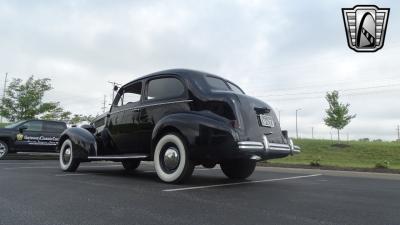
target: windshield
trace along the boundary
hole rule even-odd
[[[19,121],[19,122],[5,126],[5,128],[15,128],[22,124],[26,122],[27,121]]]
[[[227,82],[224,80],[216,77],[208,76],[206,78],[207,83],[208,83],[212,90],[228,91],[232,91],[239,94],[245,94],[238,86],[230,82]]]

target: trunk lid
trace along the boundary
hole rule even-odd
[[[278,119],[275,113],[272,108],[266,103],[260,100],[250,96],[237,94],[241,105],[240,109],[243,121],[243,127],[245,131],[246,139],[253,141],[262,141],[263,136],[265,135],[270,143],[286,144],[286,140],[283,136]]]

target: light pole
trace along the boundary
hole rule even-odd
[[[6,99],[5,98],[6,93],[7,83],[8,73],[5,74],[4,86],[2,100]],[[1,115],[0,117],[0,123],[4,122],[3,121],[3,117]]]
[[[281,122],[281,110],[278,110],[278,120],[280,124]]]
[[[314,139],[314,127],[311,127],[312,135],[312,139]]]
[[[113,85],[112,100],[113,101],[115,97],[115,93],[118,89],[119,85],[120,86],[122,85],[118,83],[113,81],[109,81],[107,82]]]
[[[300,108],[298,109],[296,109],[296,139],[298,139],[298,111],[303,110]]]

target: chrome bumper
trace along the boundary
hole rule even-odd
[[[273,153],[282,154],[289,154],[291,155],[300,153],[300,147],[294,145],[292,139],[289,139],[289,144],[283,144],[269,143],[269,142],[266,136],[263,136],[263,142],[246,141],[238,142],[238,145],[239,149],[244,150],[264,150],[266,154],[267,153],[275,154]]]

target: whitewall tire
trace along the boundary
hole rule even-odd
[[[76,171],[79,166],[80,162],[75,156],[75,151],[74,153],[73,145],[70,139],[66,139],[63,143],[61,148],[60,151],[59,160],[60,164],[60,168],[64,171],[68,172],[72,172]]]
[[[163,181],[167,183],[180,183],[188,179],[192,174],[194,169],[194,165],[189,158],[187,146],[184,139],[180,135],[176,133],[168,133],[161,137],[158,142],[155,149],[154,156],[154,161],[155,169],[159,178]]]

